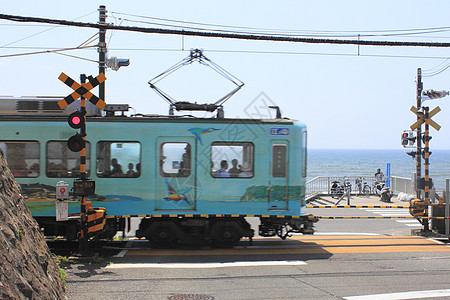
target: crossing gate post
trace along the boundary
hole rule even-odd
[[[70,150],[76,152],[80,151],[80,179],[74,180],[74,195],[80,196],[81,200],[80,207],[81,226],[79,241],[80,255],[87,255],[88,243],[88,238],[99,233],[103,230],[105,225],[106,211],[104,208],[92,208],[91,202],[87,202],[87,196],[95,195],[95,181],[87,178],[86,167],[86,99],[96,106],[100,109],[104,108],[105,104],[104,100],[97,97],[90,92],[90,90],[107,80],[103,72],[94,78],[90,75],[87,79],[85,74],[80,74],[80,84],[76,82],[71,78],[62,72],[59,79],[74,90],[71,94],[58,102],[61,109],[63,109],[75,101],[80,97],[80,112],[75,112],[69,116],[69,125],[74,128],[79,128],[81,132],[70,138],[68,144]],[[75,146],[71,147],[71,140],[76,142]],[[88,83],[85,82],[88,78]]]
[[[420,123],[417,128],[417,135],[416,133],[417,138],[416,155],[416,181],[415,179],[416,185],[415,187],[416,191],[416,197],[420,199],[421,197],[420,192],[421,194],[420,190],[417,185],[419,178],[421,178],[421,164],[422,142],[422,128]],[[422,92],[423,88],[421,68],[417,68],[417,90],[416,97],[417,107],[419,110],[422,104]],[[417,121],[420,121],[420,115],[417,115]]]
[[[430,141],[429,132],[429,107],[423,107],[425,124],[424,141],[425,141],[424,154],[424,161],[425,187],[424,185],[425,196],[424,201],[425,199],[425,212],[424,216],[428,217],[429,213],[428,210],[430,195],[430,191],[431,185],[430,187],[429,172],[429,157],[430,153],[429,148],[429,139]],[[429,223],[428,219],[424,219],[423,222],[424,227],[424,231],[429,231]]]
[[[86,142],[85,144],[86,138],[86,102],[85,98],[81,95],[80,102],[80,110],[83,116],[83,121],[84,123],[81,128],[81,134],[84,141],[82,149],[80,152],[80,178],[82,181],[86,180]],[[81,196],[81,235],[79,245],[79,249],[82,254],[86,254],[88,246],[87,227],[87,207],[86,196]],[[86,81],[86,75],[81,73],[80,80],[81,84],[84,84]]]

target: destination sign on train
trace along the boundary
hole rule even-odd
[[[271,135],[289,135],[290,133],[290,132],[289,128],[271,128]]]

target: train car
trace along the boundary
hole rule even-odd
[[[128,116],[115,114],[112,108],[107,114],[90,107],[87,118],[87,174],[96,184],[95,195],[88,197],[94,207],[105,207],[107,215],[105,237],[112,238],[117,232],[126,230],[126,221],[133,217],[142,218],[135,236],[149,239],[154,247],[169,248],[181,243],[211,243],[218,247],[230,247],[236,245],[242,237],[253,237],[254,231],[247,221],[248,217],[260,218],[259,235],[264,236],[279,236],[284,238],[291,232],[313,234],[314,218],[305,214],[306,145],[306,124],[285,118],[259,119],[198,118],[177,116],[139,115]],[[73,108],[63,111],[57,109],[57,99],[41,98],[20,99],[3,97],[0,101],[0,122],[2,130],[0,146],[17,181],[21,184],[24,198],[33,215],[48,236],[65,236],[69,239],[76,238],[79,227],[79,218],[62,222],[55,221],[55,185],[60,181],[71,183],[79,176],[80,155],[67,149],[67,141],[76,131],[67,125],[67,115]],[[69,200],[69,214],[80,214],[80,202],[75,196]]]

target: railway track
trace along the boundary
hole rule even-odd
[[[88,252],[93,253],[98,253],[99,256],[104,257],[110,257],[115,255],[121,251],[126,248],[127,240],[116,241],[118,240],[102,240],[98,241],[89,243],[88,248]],[[74,255],[80,253],[80,249],[79,242],[75,241],[57,240],[47,239],[46,241],[52,253],[56,254],[54,255],[69,256]]]

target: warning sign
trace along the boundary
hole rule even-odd
[[[67,221],[68,219],[68,202],[66,201],[56,201],[56,221]]]

